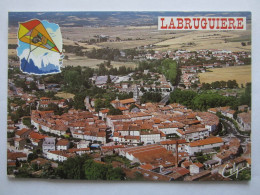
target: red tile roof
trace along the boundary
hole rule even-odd
[[[153,165],[149,164],[146,164],[139,166],[141,169],[147,170],[151,170],[155,167]]]
[[[24,153],[20,152],[8,152],[7,155],[7,159],[10,160],[16,160],[18,158],[24,158],[28,156]]]
[[[185,161],[181,164],[186,168],[189,167],[192,163],[193,165],[193,163],[189,161]]]
[[[176,144],[177,142],[178,141],[179,144],[186,143],[186,140],[165,140],[167,141],[161,141],[160,144],[165,145]]]
[[[111,146],[102,146],[101,149],[104,150],[112,150],[118,148],[125,148],[125,145],[115,145]]]
[[[178,130],[176,131],[182,135],[184,135],[186,133],[182,130],[180,129],[176,129]]]
[[[106,132],[98,132],[97,135],[97,137],[106,137]]]
[[[172,170],[178,173],[182,176],[184,176],[190,173],[188,169],[181,167],[175,167],[173,168],[172,169]]]
[[[195,147],[199,146],[212,144],[219,143],[223,143],[223,141],[221,137],[212,137],[205,139],[192,142],[188,144],[190,147]]]
[[[119,133],[118,132],[114,132],[113,135],[113,137],[119,137]]]
[[[109,109],[105,109],[103,110],[99,111],[104,114],[109,112]]]
[[[109,115],[108,118],[110,118],[112,120],[117,120],[126,119],[130,119],[130,117],[126,115]]]
[[[126,139],[139,140],[140,138],[140,136],[124,136],[125,140]]]
[[[48,100],[52,98],[45,97],[41,97],[40,100]]]
[[[56,146],[67,146],[69,144],[69,140],[64,139],[61,139],[57,142]]]
[[[130,155],[132,155],[140,161],[141,163],[154,164],[162,163],[166,161],[171,162],[175,162],[175,159],[171,152],[168,152],[163,146],[154,144],[154,145],[141,146],[137,147],[122,149],[120,150],[122,150]]]
[[[31,132],[29,135],[29,137],[33,139],[37,139],[40,140],[46,138],[44,137],[48,137],[47,136],[40,134],[36,132]]]
[[[123,111],[128,110],[128,108],[122,107],[118,107],[119,110]]]
[[[132,98],[128,99],[120,100],[120,103],[123,104],[135,103],[136,101]]]
[[[25,133],[29,132],[30,130],[26,128],[24,128],[20,130],[15,133],[16,135],[20,136],[24,134]]]
[[[204,167],[204,165],[198,162],[199,163],[192,163],[195,165],[200,168]]]
[[[73,153],[81,151],[90,151],[90,148],[70,148],[72,149],[68,149],[68,151],[69,153]]]

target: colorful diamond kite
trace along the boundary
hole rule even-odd
[[[36,48],[39,47],[50,50],[56,52],[61,53],[57,47],[49,34],[46,30],[42,23],[38,20],[31,20],[31,21],[20,23],[19,27],[18,36],[19,40],[28,44],[36,46]]]

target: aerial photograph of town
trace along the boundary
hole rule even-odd
[[[247,181],[251,179],[251,12],[132,12],[9,12],[8,19],[8,110],[6,135],[7,139],[7,174],[9,178],[34,178],[92,180],[157,181],[171,182],[180,181]],[[235,17],[246,18],[246,30],[229,29],[209,30],[158,30],[158,17]]]

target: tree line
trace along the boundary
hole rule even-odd
[[[110,63],[112,62],[108,61],[97,65],[98,67],[98,69],[94,69],[94,73],[99,76],[106,75],[125,75],[130,73],[134,71],[135,70],[129,67],[126,68],[125,66],[121,66],[118,68],[114,68]]]
[[[19,46],[17,44],[8,44],[8,49],[15,49]]]
[[[184,105],[191,109],[204,111],[210,108],[226,106],[230,106],[232,109],[237,110],[238,106],[241,105],[246,105],[251,106],[251,82],[246,85],[245,91],[239,98],[233,97],[229,97],[223,96],[217,93],[209,92],[196,93],[196,92],[189,90],[183,90],[183,91],[179,89],[174,90],[170,95],[170,102],[173,103],[179,103]]]
[[[50,163],[40,166],[35,163],[28,166],[19,167],[18,172],[14,173],[16,177],[30,178],[35,177],[41,178],[62,179],[95,180],[125,180],[125,174],[121,167],[113,168],[111,164],[107,164],[100,162],[95,161],[88,155],[81,155],[83,156],[78,156],[71,158],[59,164],[57,168],[53,168]],[[33,174],[34,172],[41,170],[43,171],[39,174]]]
[[[87,56],[88,58],[97,59],[109,60],[112,61],[112,60],[117,61],[132,61],[134,58],[134,56],[138,56],[139,54],[143,55],[141,54],[149,53],[154,54],[154,51],[152,50],[147,51],[147,52],[143,50],[138,50],[134,48],[132,49],[125,49],[121,51],[125,53],[122,56],[119,49],[109,48],[110,47],[96,49],[96,48],[91,49],[93,50],[88,51],[84,51],[85,48],[81,46],[77,45],[73,46],[65,45],[62,47],[65,49],[66,53],[73,53],[78,56]]]
[[[108,47],[106,48],[97,49],[93,48],[91,51],[87,51],[86,54],[86,56],[90,58],[98,59],[111,60],[111,61],[114,60],[118,59],[120,57],[120,53],[119,49],[108,48]]]
[[[210,83],[202,83],[201,89],[205,90],[216,89],[227,88],[231,89],[238,88],[239,86],[236,80],[231,80],[225,81],[221,80],[223,81],[217,81]],[[243,84],[242,87],[244,87]]]

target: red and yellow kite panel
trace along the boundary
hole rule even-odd
[[[18,36],[19,40],[26,43],[39,47],[50,50],[56,52],[61,53],[55,44],[47,31],[43,25],[39,20],[32,20],[24,23],[20,23],[19,27]]]

